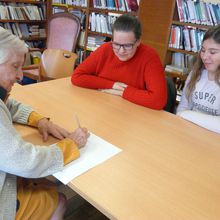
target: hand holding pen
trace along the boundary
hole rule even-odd
[[[78,127],[76,130],[69,135],[69,138],[73,139],[75,141],[79,148],[84,147],[87,142],[87,140],[90,134],[89,133],[87,129],[83,127],[83,129],[81,126],[78,118],[76,114],[75,117]]]

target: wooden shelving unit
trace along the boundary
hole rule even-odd
[[[45,36],[35,35],[31,36],[31,34],[29,37],[19,36],[19,37],[27,42],[35,41],[43,41],[45,46],[47,37],[47,21],[51,14],[51,0],[39,1],[19,0],[18,1],[12,0],[6,0],[4,1],[0,0],[0,5],[7,6],[11,5],[12,7],[15,6],[23,7],[30,6],[36,6],[41,9],[43,15],[44,13],[44,19],[40,20],[28,19],[28,17],[22,10],[22,13],[25,18],[24,20],[18,19],[12,19],[11,11],[8,8],[9,18],[7,19],[0,19],[1,26],[2,26],[8,29],[10,26],[10,28],[14,34],[16,34],[12,27],[12,24],[18,24],[18,26],[21,24],[26,24],[28,28],[28,30],[30,25],[38,25],[40,29],[41,28],[45,29]],[[23,34],[20,28],[22,36]],[[40,48],[41,50],[45,48]],[[17,12],[18,16],[20,15]]]
[[[180,22],[179,16],[178,13],[177,4],[175,0],[171,0],[173,1],[173,5],[172,20],[169,28],[169,32],[171,31],[171,27],[172,25],[188,27],[194,28],[205,31],[211,27],[213,26],[207,25],[199,24],[187,22]],[[169,37],[167,43],[167,49],[166,58],[167,58],[164,63],[164,65],[169,64],[171,63],[172,55],[173,52],[176,52],[188,55],[192,55],[195,56],[199,53],[191,51],[188,51],[184,49],[179,49],[171,48],[168,46],[169,44]],[[169,34],[170,36],[170,33]]]

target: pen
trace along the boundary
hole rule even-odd
[[[75,113],[75,117],[78,127],[81,128],[80,122],[78,117]]]

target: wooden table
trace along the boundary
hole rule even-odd
[[[166,112],[153,110],[133,104],[119,97],[87,89],[72,86],[69,78],[67,78],[25,86],[15,86],[12,96],[21,101],[31,105],[39,112],[50,117],[55,122],[68,129],[72,130],[77,126],[74,117],[74,112],[78,115],[82,124],[92,132],[122,149],[122,152],[100,165],[71,181],[69,186],[111,219],[132,220],[203,220],[220,220],[220,135],[199,127],[176,116]],[[24,138],[38,144],[42,143],[40,136],[34,129],[22,126],[16,126]],[[47,144],[56,141],[51,138]]]

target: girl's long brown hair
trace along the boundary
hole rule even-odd
[[[200,51],[198,54],[195,62],[192,69],[191,78],[187,86],[186,95],[188,99],[189,100],[195,87],[196,82],[200,80],[202,70],[204,69],[204,65],[200,56],[201,50]],[[216,25],[218,26],[215,26],[206,31],[205,36],[204,34],[203,42],[208,39],[213,39],[216,43],[220,44],[220,25]],[[220,86],[220,65],[217,71],[216,72],[214,81]]]

